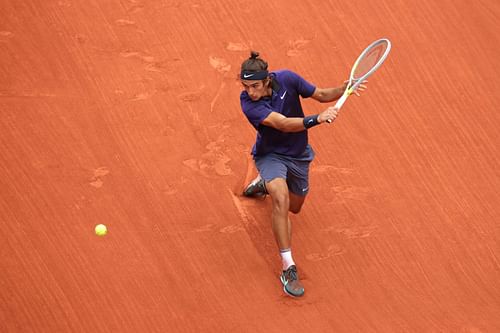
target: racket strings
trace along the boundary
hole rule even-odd
[[[367,51],[359,60],[356,65],[355,69],[353,73],[353,79],[358,80],[364,76],[368,73],[373,69],[376,68],[380,61],[385,57],[387,48],[388,48],[388,43],[381,43],[376,45]]]

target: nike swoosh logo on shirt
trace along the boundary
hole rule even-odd
[[[281,97],[280,95],[280,99],[282,99],[283,100],[287,92],[286,90]]]

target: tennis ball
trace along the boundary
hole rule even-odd
[[[99,224],[95,226],[95,231],[96,235],[101,236],[105,236],[107,233],[107,227],[103,224]]]

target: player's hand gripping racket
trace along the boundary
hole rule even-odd
[[[387,57],[391,48],[391,42],[387,39],[379,39],[368,46],[360,55],[352,67],[348,83],[346,89],[341,97],[337,101],[334,107],[338,110],[340,109],[347,99],[362,83],[365,80],[371,75],[380,67]],[[326,122],[330,123],[333,121],[329,118]]]

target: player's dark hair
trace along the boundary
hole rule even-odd
[[[265,70],[267,70],[268,66],[268,63],[259,57],[259,53],[255,51],[251,51],[250,56],[249,58],[242,63],[241,67],[241,71],[250,72],[257,72]]]
[[[268,63],[259,57],[259,53],[255,51],[251,51],[249,58],[242,63],[241,68],[240,79],[245,80],[262,80],[266,86],[271,82],[271,78],[269,77],[269,73],[267,69],[268,67]]]

